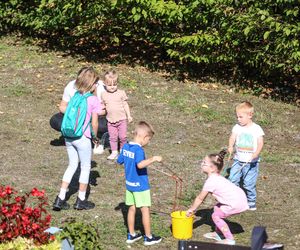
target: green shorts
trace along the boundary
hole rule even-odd
[[[127,206],[131,206],[134,205],[138,208],[143,207],[150,207],[151,205],[151,197],[150,190],[143,191],[139,192],[133,192],[126,190],[126,194],[125,203]]]

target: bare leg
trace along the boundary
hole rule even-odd
[[[152,236],[151,235],[151,231],[150,216],[150,207],[141,207],[142,217],[142,221],[145,232],[145,235],[148,237]]]
[[[80,184],[79,187],[79,191],[84,192],[86,192],[88,184],[78,183]]]
[[[128,228],[130,234],[133,235],[135,234],[135,227],[134,229],[135,221],[136,207],[133,205],[129,207],[127,218]]]

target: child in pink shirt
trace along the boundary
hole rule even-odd
[[[120,139],[120,149],[127,141],[127,123],[132,121],[132,118],[130,114],[130,110],[127,101],[127,96],[125,91],[118,89],[118,74],[114,71],[107,71],[104,77],[104,81],[106,90],[107,91],[102,93],[102,101],[105,106],[107,114],[106,119],[107,117],[108,125],[107,123],[111,149],[112,150],[111,155],[109,155],[107,159],[112,160],[116,159],[118,155],[118,139]]]
[[[218,203],[214,207],[214,211],[212,215],[212,219],[216,226],[216,232],[208,233],[204,235],[204,237],[218,241],[220,243],[234,245],[235,241],[233,236],[227,224],[223,219],[228,217],[232,215],[240,213],[248,209],[248,205],[246,196],[243,190],[219,174],[224,164],[224,157],[227,151],[223,150],[217,154],[211,154],[205,157],[201,165],[201,169],[208,177],[206,181],[200,194],[197,196],[192,205],[187,211],[187,216],[191,216],[202,203],[208,194],[211,193]],[[223,236],[226,238],[224,239],[220,238]]]

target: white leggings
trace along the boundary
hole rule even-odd
[[[79,183],[86,184],[90,183],[89,182],[89,176],[91,167],[92,149],[91,140],[83,135],[80,139],[75,140],[65,139],[67,151],[69,159],[69,164],[64,174],[63,179],[64,182],[70,183],[73,176],[78,166],[79,160],[80,162],[81,172],[80,174]]]

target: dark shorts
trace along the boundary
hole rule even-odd
[[[59,132],[61,131],[61,127],[64,114],[62,113],[57,113],[53,115],[50,120],[50,126],[55,130]],[[98,132],[97,134],[98,138],[101,138],[103,134],[107,132],[107,123],[106,116],[98,116]]]

